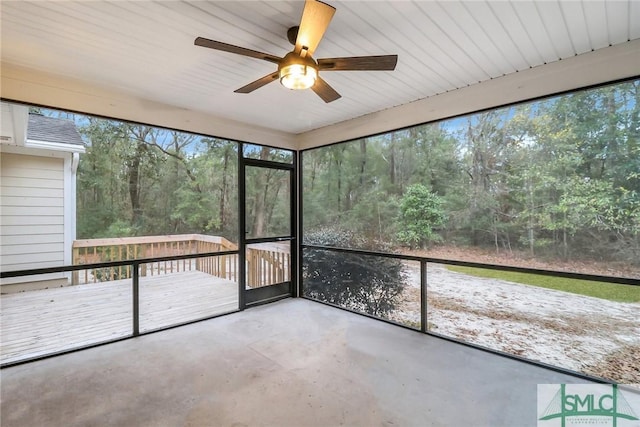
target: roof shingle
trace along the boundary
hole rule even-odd
[[[30,113],[27,130],[27,139],[41,141],[74,145],[79,145],[84,146],[84,143],[73,121],[43,116],[44,115]]]

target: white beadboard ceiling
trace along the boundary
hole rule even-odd
[[[250,94],[235,94],[234,90],[275,70],[275,65],[264,61],[194,46],[194,39],[199,36],[281,56],[292,49],[286,38],[287,28],[298,24],[304,1],[12,1],[2,0],[0,4],[3,63],[77,79],[96,86],[122,91],[136,97],[292,134],[298,134],[577,55],[640,38],[640,1],[591,0],[585,1],[347,1],[327,0],[337,12],[315,54],[315,58],[391,54],[399,54],[397,69],[391,72],[323,72],[321,76],[343,96],[337,101],[327,105],[311,91],[289,91],[277,83],[272,83]]]

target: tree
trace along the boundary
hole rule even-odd
[[[412,247],[419,246],[423,248],[429,243],[435,241],[440,241],[441,237],[437,234],[435,230],[444,224],[446,218],[442,204],[442,199],[422,184],[415,184],[407,188],[407,189],[400,202],[400,230],[398,234],[398,239],[403,243]]]
[[[388,258],[307,248],[304,252],[303,260],[303,283],[305,296],[354,310],[381,317],[386,316],[397,307],[401,295],[405,287],[405,275],[402,264],[399,260]],[[305,244],[339,247],[351,247],[358,246],[354,235],[348,232],[334,229],[323,229],[305,234]]]
[[[290,219],[291,196],[290,179],[290,173],[284,170],[246,166],[246,179],[247,221],[246,226],[249,237],[269,237],[287,235],[291,232]],[[259,150],[259,160],[270,160],[273,154],[271,148],[263,146]]]
[[[126,214],[129,210],[128,199],[124,196],[127,192],[127,184],[126,173],[123,159],[128,148],[128,144],[121,138],[116,137],[120,134],[115,123],[108,120],[88,117],[83,121],[77,119],[78,129],[87,143],[87,152],[81,156],[78,168],[77,195],[77,238],[111,237],[109,231],[114,223],[130,223],[130,219]]]

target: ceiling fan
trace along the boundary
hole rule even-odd
[[[234,91],[238,93],[249,93],[277,79],[286,87],[290,89],[305,89],[310,88],[327,103],[337,100],[341,97],[328,83],[319,76],[320,71],[376,70],[385,71],[394,70],[397,62],[397,55],[326,58],[315,60],[312,56],[321,40],[336,10],[334,7],[317,0],[306,0],[299,26],[289,28],[287,35],[289,41],[296,47],[282,58],[277,56],[200,37],[195,38],[195,45],[255,58],[277,64],[277,71],[269,74]]]

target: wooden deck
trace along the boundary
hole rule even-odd
[[[3,295],[0,300],[0,363],[7,363],[132,335],[132,285],[130,279],[50,289]],[[197,270],[151,277],[141,277],[139,290],[140,306],[140,332],[237,310],[238,306],[238,284]]]

